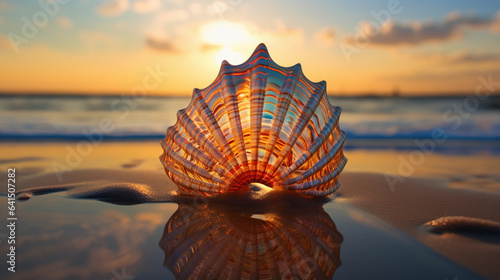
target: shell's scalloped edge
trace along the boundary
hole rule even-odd
[[[266,46],[264,43],[260,43],[253,52],[251,56],[244,62],[240,64],[235,65],[231,64],[225,60],[221,64],[219,71],[214,81],[204,88],[199,89],[195,87],[194,91],[203,91],[210,87],[219,79],[225,74],[223,70],[225,67],[229,67],[231,70],[241,68],[249,67],[253,67],[252,61],[256,61],[263,58],[268,59],[271,65],[282,70],[287,71],[291,71],[294,67],[299,67],[300,78],[312,86],[326,91],[326,81],[323,80],[318,82],[314,82],[307,78],[303,72],[302,67],[300,63],[296,63],[295,65],[287,67],[279,65],[272,59]]]
[[[314,82],[308,79],[303,72],[300,62],[292,66],[288,67],[281,66],[272,60],[266,45],[264,43],[260,43],[253,52],[251,56],[244,62],[240,64],[236,65],[231,64],[225,60],[221,63],[221,66],[217,75],[213,82],[207,86],[203,88],[194,88],[193,91],[192,97],[189,104],[184,108],[178,111],[178,113],[184,110],[191,109],[197,99],[197,97],[193,94],[196,92],[202,92],[208,89],[218,80],[225,74],[223,70],[225,66],[229,66],[232,69],[241,68],[252,64],[251,62],[258,57],[268,59],[271,65],[278,68],[282,70],[289,71],[295,67],[299,67],[300,78],[310,85],[319,89],[325,92],[325,96],[327,96],[326,89],[326,81],[323,80],[318,82]],[[327,97],[326,100],[330,107],[334,108],[329,101]],[[174,125],[166,129],[168,130],[175,125]]]

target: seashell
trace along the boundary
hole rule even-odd
[[[162,142],[164,153],[160,158],[167,174],[178,186],[180,194],[210,196],[233,191],[248,190],[248,183],[260,183],[275,189],[295,191],[306,197],[324,197],[335,191],[339,186],[338,177],[347,161],[343,154],[345,134],[339,127],[340,107],[330,105],[326,92],[326,82],[313,83],[304,76],[300,64],[289,67],[278,66],[271,58],[264,44],[260,44],[249,59],[241,65],[233,66],[226,61],[222,63],[219,74],[213,83],[204,89],[194,89],[192,99],[188,107],[178,112],[176,125],[168,128],[166,137]]]
[[[343,237],[330,217],[321,206],[298,210],[288,209],[283,213],[267,213],[257,216],[253,216],[238,209],[225,209],[213,208],[214,204],[201,207],[190,204],[179,204],[179,208],[166,223],[163,235],[159,243],[165,254],[164,265],[172,271],[176,279],[331,279],[337,268],[341,265],[340,252]]]

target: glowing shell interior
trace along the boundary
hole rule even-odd
[[[160,158],[167,174],[179,187],[179,194],[209,196],[234,191],[249,189],[249,183],[260,183],[276,189],[292,190],[308,197],[323,197],[335,191],[339,186],[338,177],[347,160],[342,153],[346,133],[340,130],[338,123],[341,109],[330,104],[326,92],[326,82],[313,83],[306,78],[302,72],[300,64],[290,67],[282,67],[273,62],[264,44],[260,44],[249,59],[243,64],[234,66],[224,61],[217,77],[211,85],[204,89],[194,89],[192,99],[188,107],[178,112],[176,124],[168,129],[166,137],[162,142],[164,153]]]

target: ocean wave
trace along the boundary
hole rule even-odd
[[[177,111],[189,103],[190,97],[163,98],[147,97],[141,100],[135,100],[122,96],[71,97],[41,96],[34,97],[20,96],[0,97],[0,136],[2,141],[35,141],[44,140],[77,141],[95,139],[100,141],[159,140],[164,139],[166,129],[175,123]],[[473,146],[488,141],[500,141],[500,114],[499,110],[492,110],[498,97],[493,97],[487,102],[483,102],[473,110],[456,110],[465,97],[417,98],[330,98],[331,103],[342,107],[340,126],[347,134],[346,147],[355,147],[374,140],[374,147],[384,142],[386,146],[397,146],[403,141],[410,143],[416,140],[430,140],[438,142],[436,135],[448,141],[475,141]]]

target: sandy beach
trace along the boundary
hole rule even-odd
[[[73,158],[75,166],[64,171],[57,168],[63,164],[69,166],[70,152],[77,149],[77,142],[55,143],[48,142],[35,145],[30,143],[10,143],[0,145],[3,157],[0,163],[3,169],[16,167],[18,196],[26,201],[18,201],[18,215],[21,225],[17,232],[20,243],[18,251],[20,265],[28,265],[30,269],[17,274],[13,279],[26,279],[46,273],[50,266],[67,272],[54,275],[52,279],[65,279],[77,273],[79,255],[72,250],[68,251],[68,261],[63,263],[57,250],[68,250],[69,242],[87,242],[90,247],[81,249],[84,255],[89,254],[101,259],[100,263],[84,262],[79,265],[95,271],[85,276],[108,274],[125,266],[129,275],[144,275],[147,266],[140,258],[144,246],[154,242],[156,248],[151,249],[158,258],[152,271],[162,271],[162,280],[167,275],[179,277],[174,266],[169,266],[169,259],[180,247],[168,248],[162,247],[160,240],[171,238],[166,230],[172,227],[187,231],[185,220],[209,218],[206,222],[218,228],[221,224],[212,217],[237,225],[234,229],[243,229],[249,225],[264,229],[278,222],[290,234],[297,225],[319,228],[329,236],[338,236],[335,241],[341,250],[324,252],[331,264],[329,270],[323,269],[323,278],[345,279],[360,278],[375,273],[381,273],[391,279],[421,279],[432,276],[436,279],[500,279],[498,264],[500,260],[500,193],[494,189],[453,187],[452,180],[444,181],[432,175],[407,177],[393,186],[383,172],[367,172],[364,163],[375,161],[390,165],[393,152],[385,151],[386,157],[381,157],[381,152],[354,151],[351,158],[364,156],[365,160],[357,165],[355,160],[341,175],[341,187],[327,203],[315,201],[313,206],[294,197],[283,197],[272,192],[257,196],[258,203],[245,206],[236,201],[242,197],[230,197],[220,202],[188,199],[182,202],[173,195],[176,187],[165,174],[157,158],[162,148],[155,142],[106,142],[96,146],[77,164],[78,158]],[[93,249],[93,244],[101,244],[110,238],[118,238],[116,246],[105,245],[106,251]],[[373,263],[361,272],[356,266],[362,259]],[[40,248],[46,248],[45,266],[38,262]],[[451,156],[436,155],[427,162],[431,165]],[[77,235],[71,227],[73,219],[82,224]],[[145,230],[153,242],[136,235]],[[47,223],[28,222],[43,217]],[[72,239],[64,240],[58,237],[76,234]],[[124,232],[125,236],[113,236],[112,231]],[[310,233],[296,239],[316,238]],[[382,259],[377,250],[388,250]],[[457,160],[453,168],[460,168],[461,161]],[[490,157],[484,157],[485,162],[497,159]],[[227,261],[220,257],[219,266]],[[300,217],[310,214],[314,219]],[[299,265],[297,275],[303,276]],[[192,261],[200,261],[194,254]],[[184,222],[175,226],[175,220]],[[371,240],[380,234],[380,239]],[[279,253],[286,256],[289,251]],[[35,246],[36,242],[46,245]],[[377,244],[383,248],[374,249]]]

